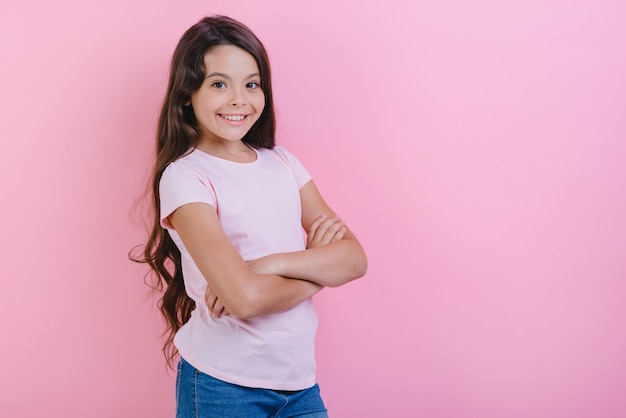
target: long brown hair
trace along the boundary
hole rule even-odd
[[[167,90],[159,117],[156,139],[156,156],[148,193],[151,199],[151,227],[147,243],[139,248],[139,256],[131,251],[130,258],[134,261],[148,264],[150,268],[149,276],[153,278],[152,282],[148,282],[153,289],[162,294],[158,306],[166,322],[165,339],[163,349],[167,362],[171,367],[177,351],[173,344],[174,335],[189,319],[196,303],[186,294],[182,275],[181,254],[168,233],[160,224],[160,206],[159,183],[163,172],[167,165],[189,152],[198,144],[200,132],[193,110],[189,104],[192,93],[199,89],[205,78],[204,56],[212,48],[219,45],[232,45],[243,49],[254,57],[259,68],[265,100],[265,107],[259,119],[241,140],[254,147],[272,149],[275,144],[275,114],[273,104],[269,61],[265,48],[251,30],[243,24],[225,16],[213,16],[202,19],[183,34],[173,54]]]

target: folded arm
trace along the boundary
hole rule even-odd
[[[308,234],[306,250],[287,253],[273,254],[248,263],[252,271],[268,273],[314,282],[327,287],[337,287],[363,276],[367,269],[367,259],[364,251],[356,237],[344,223],[338,219],[336,215],[324,200],[314,183],[310,181],[300,191],[302,206],[302,224]]]
[[[215,210],[212,206],[202,203],[192,203],[180,207],[169,216],[170,223],[175,228],[194,261],[207,281],[210,291],[206,299],[212,299],[209,310],[218,314],[223,308],[232,315],[244,319],[286,311],[319,292],[324,286],[310,281],[288,279],[276,274],[264,274],[261,280],[258,274],[250,270],[241,256],[231,243],[222,228]]]

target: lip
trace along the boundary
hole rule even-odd
[[[230,125],[234,126],[238,126],[244,124],[248,119],[250,115],[246,114],[218,114],[219,118],[224,122]],[[241,117],[241,119],[227,119],[230,118],[234,118],[232,117],[237,118]]]

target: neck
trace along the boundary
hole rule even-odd
[[[246,163],[255,161],[257,157],[256,152],[249,146],[240,140],[238,141],[222,141],[218,142],[206,141],[202,141],[198,144],[197,149],[213,156],[235,162]]]

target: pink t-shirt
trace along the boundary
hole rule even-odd
[[[166,168],[160,181],[161,223],[181,251],[183,276],[187,293],[196,303],[196,307],[187,323],[176,333],[174,342],[181,356],[199,370],[221,380],[244,386],[282,390],[301,390],[315,385],[314,341],[318,320],[311,298],[285,312],[246,320],[239,319],[232,315],[222,316],[216,319],[211,317],[204,299],[207,282],[193,261],[167,217],[180,206],[201,201],[215,207],[224,231],[245,260],[250,260],[274,253],[299,251],[305,249],[301,218],[300,190],[312,177],[297,159],[282,147],[276,147],[272,150],[256,149],[257,159],[250,163],[238,163],[222,159],[197,150],[173,162]]]

